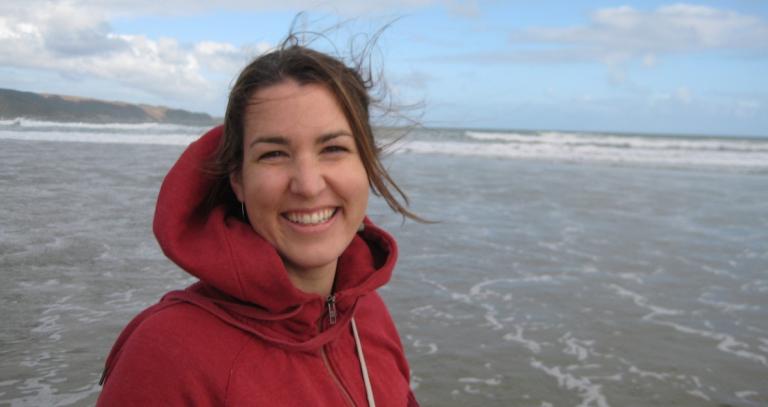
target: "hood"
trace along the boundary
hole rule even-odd
[[[213,155],[223,134],[223,125],[209,131],[186,149],[164,179],[159,193],[153,225],[153,231],[164,254],[184,270],[225,294],[243,302],[256,304],[271,313],[281,313],[308,302],[324,299],[317,295],[305,293],[294,287],[275,248],[255,232],[249,224],[228,216],[224,206],[215,207],[210,213],[203,213],[199,210],[213,184],[213,179],[205,173],[204,167]],[[335,285],[336,295],[362,294],[385,284],[390,278],[397,256],[397,249],[394,238],[374,225],[366,217],[364,229],[355,236],[340,258]]]

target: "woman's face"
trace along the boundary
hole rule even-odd
[[[368,203],[369,183],[349,125],[335,98],[326,87],[318,84],[300,85],[290,79],[254,92],[244,114],[244,152],[242,170],[230,175],[230,183],[238,199],[245,204],[250,223],[255,231],[274,246],[283,259],[289,274],[335,269],[337,260],[349,244],[363,220]]]

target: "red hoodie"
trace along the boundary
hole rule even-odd
[[[213,181],[203,173],[202,166],[212,155],[220,140],[223,128],[217,127],[189,146],[165,178],[159,194],[154,221],[154,232],[164,253],[179,266],[201,280],[184,290],[169,292],[156,304],[135,317],[119,336],[107,360],[103,378],[104,387],[97,404],[101,406],[180,406],[367,406],[366,392],[350,321],[354,315],[376,406],[418,406],[409,386],[409,368],[395,327],[386,307],[375,290],[389,281],[397,256],[397,248],[393,238],[366,219],[364,230],[358,233],[339,259],[334,286],[334,295],[328,298],[302,292],[293,286],[275,249],[247,224],[229,217],[221,205],[205,215],[198,210]]]

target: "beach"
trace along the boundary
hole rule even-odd
[[[392,281],[381,292],[400,331],[412,371],[412,386],[422,406],[765,406],[768,399],[768,138],[694,137],[432,129],[417,131],[396,144],[384,162],[412,200],[414,210],[437,224],[404,223],[378,199],[371,200],[369,217],[397,237],[401,255]],[[3,309],[0,338],[0,406],[83,406],[95,404],[103,362],[119,331],[138,312],[157,301],[163,293],[195,282],[162,255],[151,232],[154,204],[162,178],[186,145],[204,129],[181,126],[8,123],[0,123],[0,183],[4,195],[0,211],[0,303]]]

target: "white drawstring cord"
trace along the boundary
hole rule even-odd
[[[370,407],[375,407],[375,402],[366,364],[364,356],[361,342],[359,337],[358,332],[354,318],[351,319],[351,324],[358,354],[366,390],[366,394],[369,406]]]

